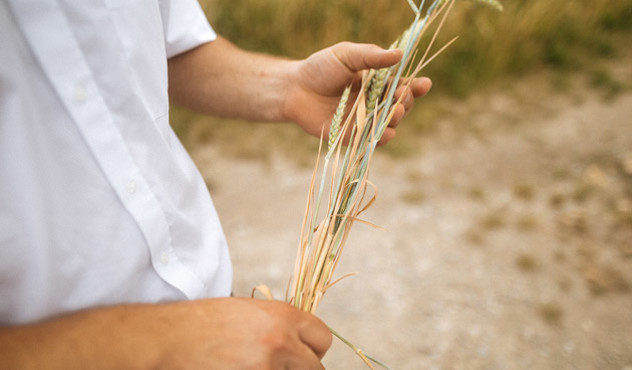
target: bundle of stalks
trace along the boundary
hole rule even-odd
[[[368,223],[359,217],[376,200],[377,188],[368,180],[369,170],[376,146],[392,119],[395,109],[401,102],[394,99],[396,89],[402,85],[409,85],[423,68],[456,39],[449,42],[429,58],[429,53],[454,1],[435,0],[422,16],[423,1],[419,6],[408,0],[415,14],[412,24],[392,46],[402,50],[403,56],[401,62],[389,68],[366,71],[363,76],[359,92],[350,109],[348,108],[351,85],[345,89],[331,124],[327,150],[321,165],[322,139],[310,186],[294,273],[286,298],[287,302],[304,311],[314,314],[327,289],[346,276],[332,282],[333,273],[338,263],[353,224],[357,222]],[[430,25],[441,16],[441,20],[422,57],[413,65],[420,40]],[[368,356],[332,330],[334,334],[355,351],[369,367],[373,368],[371,361],[385,367],[382,363]],[[343,146],[343,138],[348,138],[347,147]],[[373,195],[368,197],[370,187]],[[315,180],[320,173],[320,180]]]
[[[349,109],[351,86],[345,89],[331,124],[326,152],[321,160],[325,140],[322,139],[310,185],[294,272],[286,298],[287,302],[303,311],[314,313],[327,290],[350,273],[332,282],[333,276],[353,224],[357,222],[371,224],[361,219],[361,214],[374,203],[378,189],[367,179],[373,155],[382,135],[393,118],[394,110],[402,101],[394,99],[396,89],[400,86],[409,86],[422,69],[453,42],[455,38],[430,55],[437,36],[455,0],[435,0],[425,8],[423,0],[419,6],[411,0],[407,0],[415,15],[411,25],[392,46],[402,50],[403,56],[399,63],[389,68],[365,71],[357,97]],[[422,55],[418,56],[420,41],[427,31],[438,19],[438,24]],[[373,369],[371,361],[383,366],[380,362],[372,359],[332,330],[343,342],[353,348],[366,364]],[[494,0],[477,0],[499,8],[500,4]],[[343,145],[346,137],[348,144]]]
[[[422,15],[423,2],[418,6],[408,0],[415,14],[412,24],[392,46],[402,50],[403,56],[399,63],[389,68],[365,71],[357,97],[349,109],[350,86],[345,89],[331,123],[327,149],[322,162],[321,158],[323,143],[322,139],[310,187],[293,278],[288,291],[287,302],[304,311],[314,313],[326,291],[339,280],[331,281],[353,223],[357,222],[368,223],[358,217],[376,201],[377,189],[368,179],[369,170],[375,149],[383,133],[393,118],[395,108],[402,103],[394,98],[396,88],[409,85],[421,70],[457,38],[451,40],[431,56],[430,51],[454,1],[435,0]],[[441,17],[440,21],[421,58],[416,58],[420,40],[429,27]],[[344,138],[348,138],[348,145],[343,145]],[[374,195],[368,197],[370,187]]]

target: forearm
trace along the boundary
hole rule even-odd
[[[66,370],[81,369],[148,369],[155,365],[151,348],[143,348],[143,341],[135,341],[140,333],[132,328],[132,319],[141,306],[120,306],[118,307],[83,311],[45,322],[0,329],[0,369],[62,369]]]
[[[289,60],[245,51],[238,48],[220,36],[215,41],[201,45],[197,48],[169,59],[169,94],[172,102],[198,112],[227,117],[261,121],[287,121],[288,119],[284,111],[290,77],[297,70],[297,62]]]
[[[283,302],[238,298],[214,298],[202,300],[157,304],[125,305],[79,312],[46,322],[9,328],[0,328],[0,369],[55,369],[72,370],[77,369],[116,370],[121,369],[140,370],[161,368],[170,369],[218,369],[269,368],[271,363],[277,368],[321,369],[320,361],[331,344],[331,335],[326,325],[312,315],[301,311]]]

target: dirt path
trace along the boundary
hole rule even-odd
[[[378,154],[371,176],[381,191],[377,202],[365,218],[388,229],[388,233],[356,224],[337,273],[360,272],[328,291],[318,315],[365,351],[397,369],[632,369],[632,94],[627,93],[607,102],[594,94],[527,98],[527,89],[507,95],[499,94],[478,97],[443,123],[435,133],[419,139],[422,155],[399,161]],[[248,296],[255,285],[265,283],[282,299],[293,264],[310,172],[278,157],[267,163],[226,158],[214,148],[199,148],[192,153],[209,183],[231,247],[235,268],[235,294]],[[360,361],[338,341],[324,362],[328,369],[364,369]],[[470,129],[462,130],[458,121],[467,118]]]

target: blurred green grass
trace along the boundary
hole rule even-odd
[[[580,73],[590,73],[593,87],[616,92],[620,90],[605,68],[600,67],[601,61],[617,58],[632,39],[632,0],[504,0],[505,11],[500,13],[468,0],[458,0],[439,39],[439,45],[458,34],[460,39],[422,72],[434,81],[430,102],[425,102],[426,111],[414,114],[413,132],[420,133],[441,113],[427,107],[436,98],[463,99],[478,90],[546,69],[563,76]],[[406,0],[244,0],[201,0],[201,4],[216,31],[244,49],[301,59],[315,51],[343,40],[374,43],[386,47],[407,27],[413,16]],[[250,140],[245,141],[239,137],[253,135],[265,139],[269,146],[296,151],[296,143],[311,150],[315,145],[302,140],[301,130],[287,126],[259,125],[199,116],[175,107],[172,114],[172,124],[186,146],[208,143],[232,145],[234,153],[247,157],[266,156],[265,152],[252,153]]]

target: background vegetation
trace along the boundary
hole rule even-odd
[[[500,13],[470,0],[458,0],[442,35],[445,41],[457,34],[460,39],[422,73],[434,80],[433,92],[424,105],[424,111],[413,112],[406,125],[412,133],[422,133],[429,128],[439,112],[432,108],[432,101],[438,99],[464,99],[473,92],[511,81],[543,69],[552,70],[551,82],[562,91],[568,85],[564,82],[572,75],[586,74],[593,87],[603,89],[609,94],[617,94],[624,86],[612,78],[605,64],[607,60],[618,57],[622,49],[632,41],[632,0],[504,0],[505,11]],[[344,40],[375,43],[387,47],[411,21],[412,13],[405,0],[201,0],[202,6],[216,31],[246,49],[295,58],[302,58],[319,49]],[[235,125],[233,121],[200,117],[180,109],[174,109],[172,123],[187,146],[203,143],[230,144],[226,150],[245,157],[265,156],[266,152],[259,143],[263,140],[277,148],[297,151],[296,142],[311,151],[315,141],[301,140],[302,135],[298,129],[265,125],[258,127],[252,124]]]

